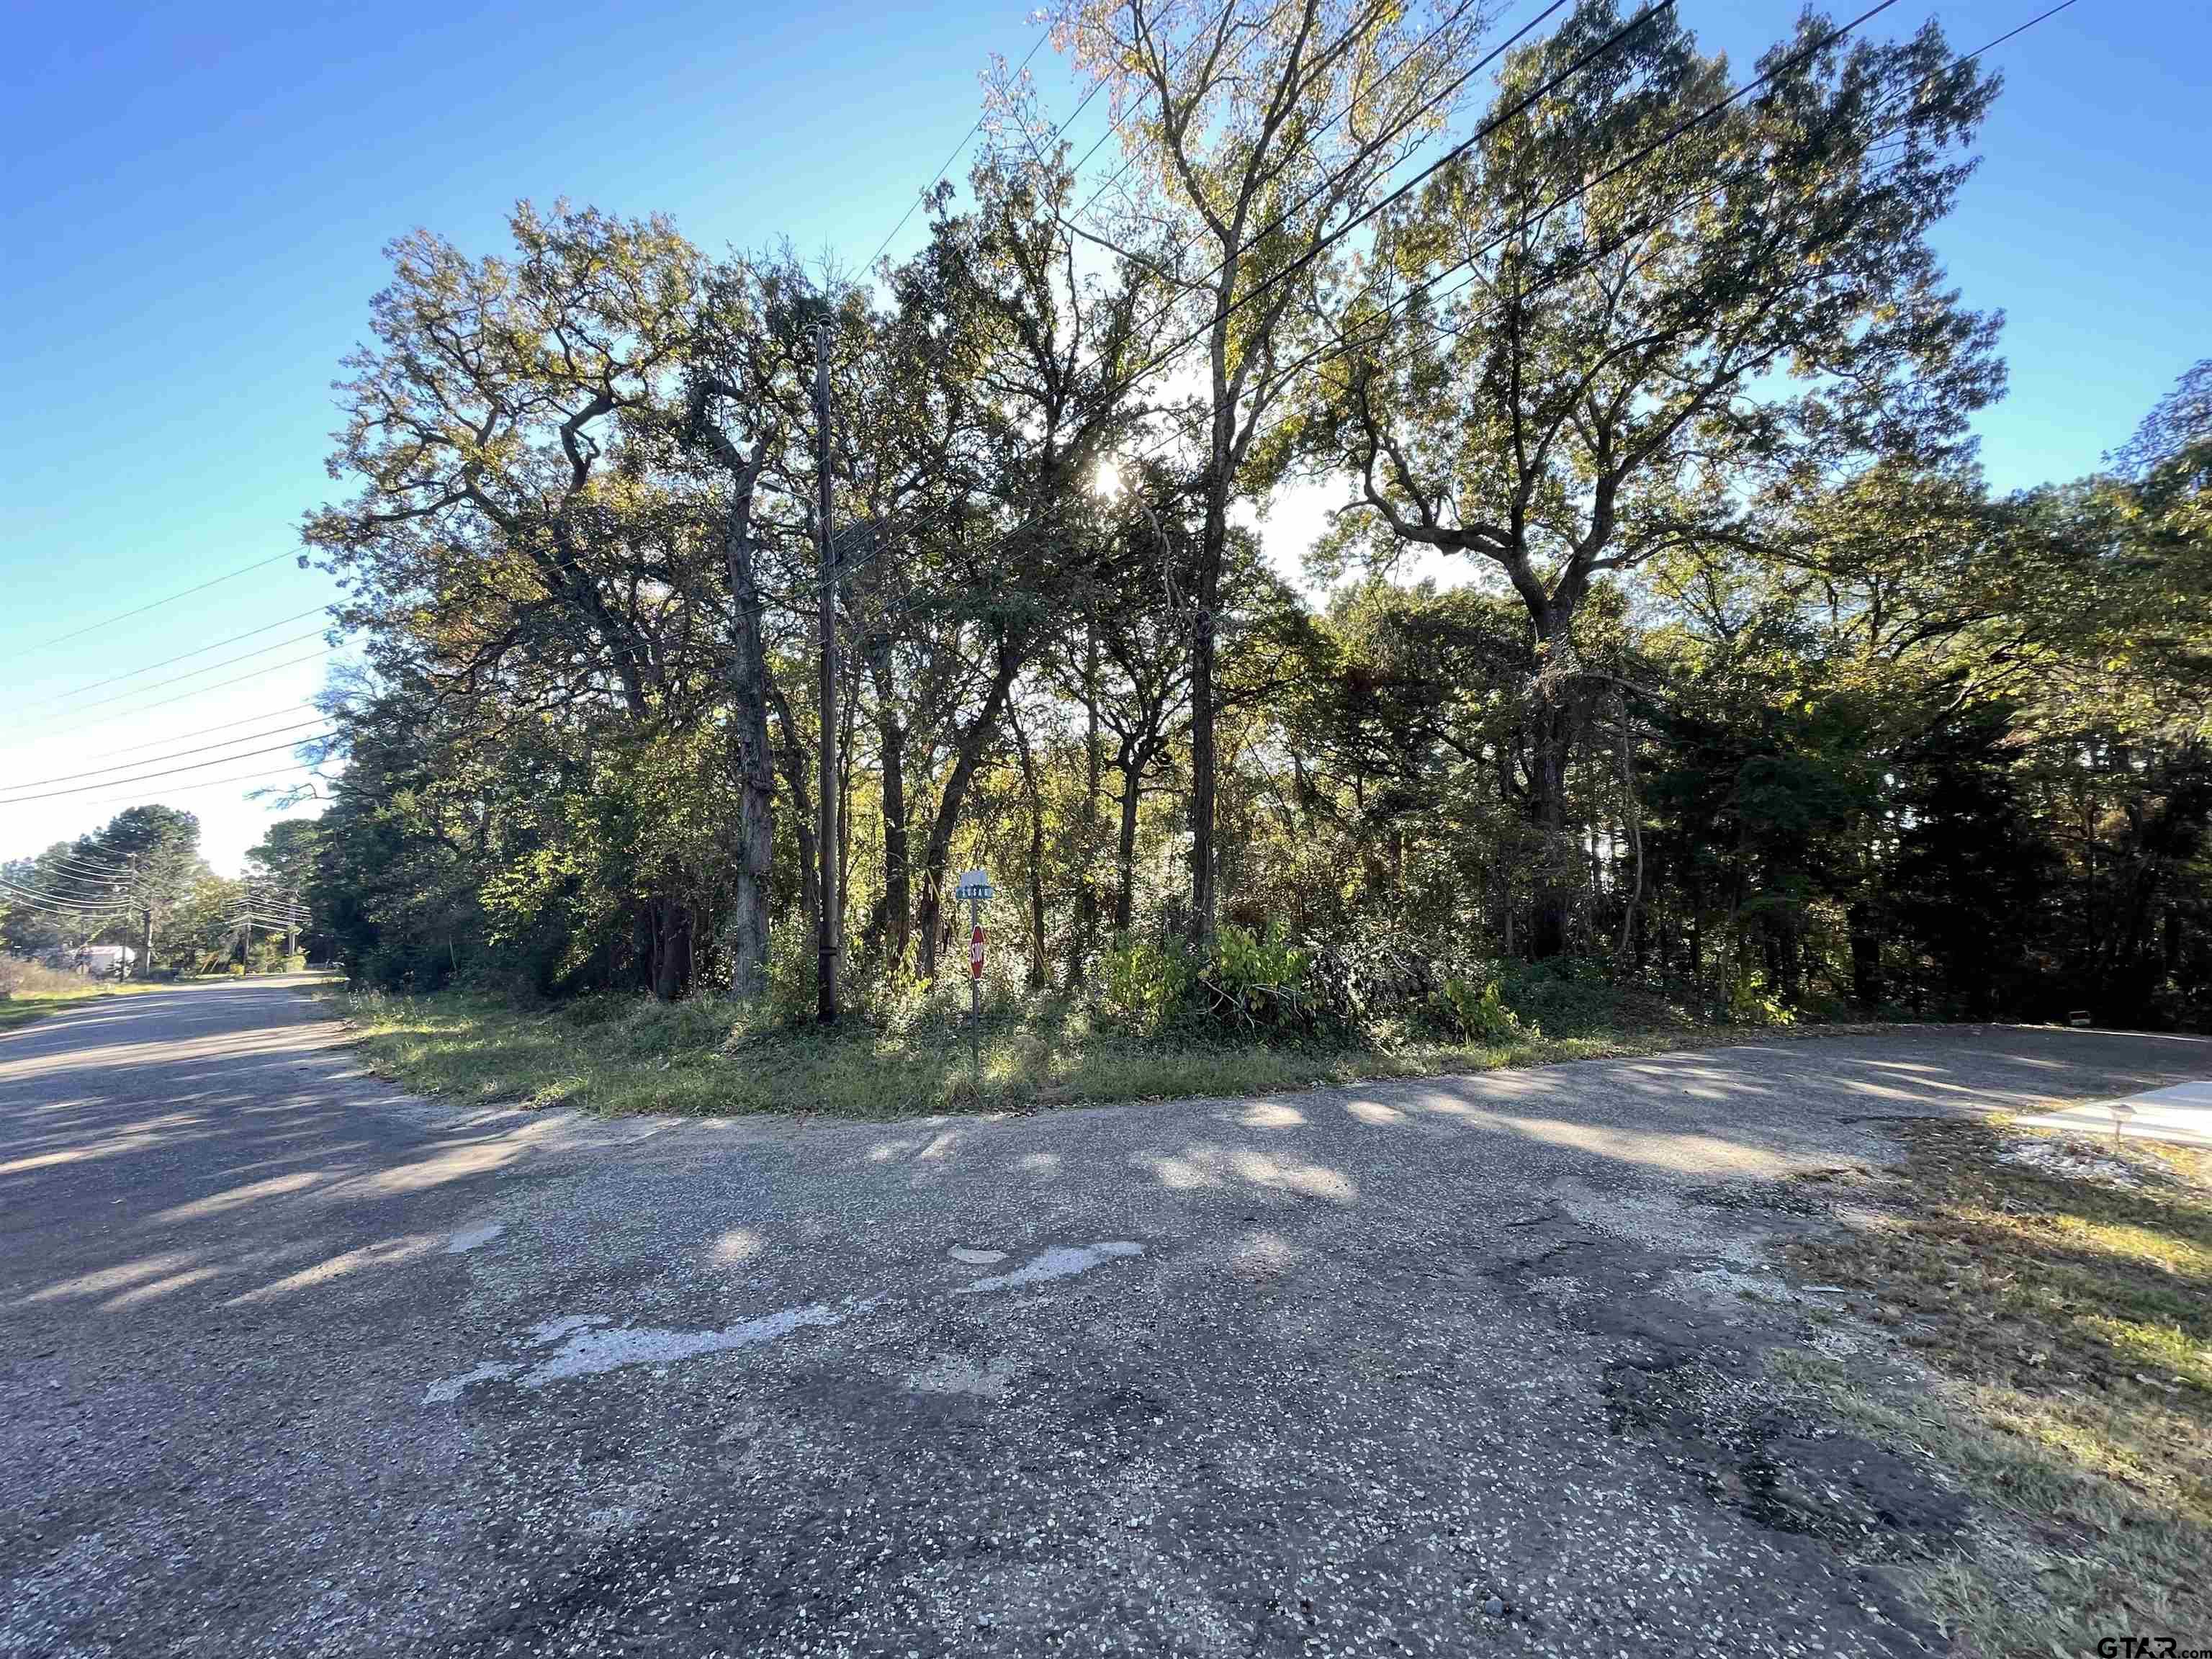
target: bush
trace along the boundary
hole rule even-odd
[[[1607,963],[1597,958],[1560,956],[1531,963],[1510,961],[1499,964],[1497,977],[1501,1001],[1525,1023],[1558,1037],[1584,1035],[1612,1028],[1622,1018],[1622,988],[1613,981]]]
[[[1751,981],[1739,981],[1730,991],[1728,1010],[1729,1020],[1737,1024],[1764,1027],[1787,1027],[1795,1022],[1796,1013],[1778,998]]]
[[[1196,976],[1197,966],[1188,947],[1179,939],[1158,940],[1139,935],[1122,934],[1104,951],[1102,965],[1101,1010],[1109,1020],[1134,1031],[1150,1034],[1162,1030],[1182,1008]]]
[[[1479,990],[1469,979],[1455,975],[1447,979],[1437,994],[1438,1013],[1449,1027],[1471,1041],[1493,1046],[1502,1045],[1522,1036],[1541,1035],[1534,1025],[1524,1025],[1518,1015],[1504,1002],[1498,981],[1493,978],[1484,981]]]
[[[1203,1015],[1235,1025],[1288,1029],[1312,1024],[1315,1006],[1304,987],[1310,956],[1291,945],[1279,923],[1261,937],[1235,925],[1219,928],[1212,959],[1194,980]]]

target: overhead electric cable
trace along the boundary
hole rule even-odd
[[[153,684],[134,688],[131,690],[84,706],[87,709],[102,707],[195,678],[201,673],[213,672],[270,652],[322,636],[326,630],[318,629],[204,666]]]
[[[47,791],[40,794],[0,797],[0,805],[9,805],[128,786],[230,763],[240,759],[291,750],[301,746],[297,743],[288,743],[226,756],[213,760],[125,778],[112,779],[70,789]]]
[[[303,775],[311,778],[319,776],[312,764],[303,763],[270,772],[234,776],[161,787],[158,792],[163,798],[222,787],[235,783],[262,783]],[[76,803],[80,807],[94,807],[106,805],[143,804],[145,794],[134,793],[107,796]],[[0,808],[15,803],[0,802]]]
[[[958,156],[982,129],[987,117],[979,115],[975,122],[954,147],[925,186],[920,191],[867,263],[872,267],[930,193],[943,179]],[[1050,37],[1050,29],[1041,33],[1016,70],[1017,76],[1024,69]]]
[[[288,551],[246,566],[159,599],[24,648],[27,651],[42,650],[158,608],[283,560],[295,559],[298,555]]]
[[[195,656],[257,635],[325,611],[326,606],[318,605],[308,610],[143,666],[88,684],[27,706],[33,708],[46,707],[125,679],[133,678]]]
[[[1358,214],[1278,271],[1272,273],[1165,350],[1155,353],[1126,378],[1133,383],[1164,364],[1213,327],[1307,264],[1497,130],[1504,123],[1550,94],[1608,52],[1660,12],[1671,9],[1676,0],[1656,0],[1510,106],[1487,118],[1468,139],[1452,147],[1422,172]],[[1508,51],[1566,2],[1554,1],[1480,59],[1455,82],[1453,89]],[[866,567],[886,550],[890,538],[880,537],[872,552],[839,568],[840,579]],[[1294,207],[1257,230],[1233,252],[1240,255],[1282,222]],[[1231,254],[1212,268],[1218,273]],[[1312,199],[1318,190],[1304,198],[1299,205]],[[1875,12],[1896,2],[1885,0]],[[1438,100],[1431,99],[1422,107],[1425,109]]]
[[[57,737],[114,723],[117,720],[147,713],[153,709],[192,700],[212,691],[223,689],[290,667],[328,658],[332,653],[327,648],[274,664],[174,696],[158,700],[142,708],[125,710],[46,735]]]
[[[313,702],[301,702],[239,720],[177,733],[114,750],[102,751],[86,757],[98,759],[137,752],[186,738],[236,728],[240,726],[252,725],[301,709],[316,708]]]
[[[112,772],[130,771],[139,766],[157,765],[165,762],[231,747],[238,743],[326,725],[325,720],[319,719],[280,726],[210,744],[185,750],[76,774],[0,784],[0,794],[52,784],[70,782]],[[224,760],[246,757],[247,754],[270,751],[258,750],[223,757]],[[129,781],[125,780],[112,780],[117,782]],[[305,742],[312,739],[300,739],[296,742]]]
[[[1518,115],[1619,45],[1657,15],[1672,9],[1676,0],[1657,0],[1498,113],[1488,117],[1468,138],[1451,147],[1418,173],[1346,220],[1345,223],[1277,270],[1267,274],[1218,313],[1149,358],[1129,378],[1136,380],[1170,362],[1231,316],[1306,268],[1330,249]],[[1471,68],[1455,86],[1495,60],[1566,1],[1558,0]],[[1240,254],[1297,210],[1294,205],[1235,250]],[[1328,185],[1324,183],[1301,200],[1300,206],[1310,202]],[[1858,21],[1897,2],[1884,0]],[[1207,275],[1218,274],[1233,256],[1225,256]]]

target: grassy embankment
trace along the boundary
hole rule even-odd
[[[93,998],[140,991],[149,988],[140,983],[94,980],[73,974],[58,972],[31,963],[9,962],[0,965],[0,1032],[15,1030],[58,1010]]]
[[[1873,1221],[1798,1247],[1807,1279],[1851,1289],[1906,1363],[1877,1370],[1798,1353],[1785,1368],[1893,1446],[1931,1459],[1978,1498],[1977,1517],[1954,1552],[1909,1571],[1914,1587],[1966,1652],[1989,1655],[2093,1653],[2105,1638],[2174,1638],[2181,1648],[2212,1645],[2212,1155],[2144,1141],[2102,1142],[2081,1173],[1999,1160],[1998,1152],[2038,1144],[1993,1121],[1901,1124],[1908,1158]]]
[[[1033,1000],[986,1021],[980,1089],[975,1085],[966,1033],[943,1018],[922,1018],[903,1030],[858,1024],[832,1030],[763,1021],[738,1005],[708,997],[671,1006],[617,996],[534,1006],[490,994],[451,992],[422,998],[342,994],[337,999],[372,1067],[412,1090],[464,1099],[568,1105],[609,1112],[809,1113],[879,1119],[951,1110],[991,1110],[1191,1096],[1239,1096],[1358,1079],[1474,1071],[1600,1056],[1634,1054],[1743,1037],[1742,1030],[1692,1023],[1656,1002],[1539,1020],[1547,1035],[1521,1035],[1496,1045],[1412,1039],[1383,1043],[1345,1037],[1236,1041],[1175,1034],[1139,1037],[1103,1027],[1081,1006],[1060,999]]]

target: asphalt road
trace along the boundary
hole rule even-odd
[[[357,1073],[320,1005],[266,981],[111,999],[0,1038],[0,1655],[970,1654],[1910,1653],[1928,1644],[1881,1565],[1962,1524],[1965,1499],[1771,1393],[1761,1352],[1809,1336],[1804,1302],[1772,1275],[1776,1241],[1824,1218],[1825,1176],[1893,1158],[1887,1117],[2116,1096],[2212,1073],[2212,1044],[2078,1032],[1960,1030],[1808,1042],[1289,1096],[881,1125],[594,1120],[413,1102]]]

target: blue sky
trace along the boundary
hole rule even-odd
[[[322,471],[337,358],[360,338],[388,238],[422,224],[477,252],[497,247],[513,201],[565,196],[628,214],[661,210],[706,246],[792,241],[862,262],[977,112],[977,74],[994,51],[1018,59],[1038,31],[1018,7],[794,9],[696,4],[441,6],[221,5],[143,10],[50,3],[17,14],[5,79],[4,313],[0,438],[9,508],[0,541],[0,690],[21,714],[0,744],[0,788],[87,770],[116,750],[163,753],[222,737],[189,735],[265,712],[275,727],[320,678],[298,645],[103,707],[75,688],[305,611],[326,595],[323,580],[282,563],[70,642],[38,649],[49,638],[291,547],[299,514],[333,489]],[[2212,12],[2196,0],[2081,3],[1993,54],[2008,84],[1984,137],[1984,166],[1937,240],[1970,304],[2007,311],[2012,396],[1979,422],[1990,479],[2002,489],[2088,471],[2212,339],[2203,283],[2212,264]],[[271,815],[222,780],[281,757],[178,778],[174,803],[202,812],[217,866],[229,869]],[[1686,21],[1743,66],[1789,25],[1795,9],[1745,0],[1680,0]],[[2036,0],[1903,1],[1875,26],[1896,34],[1934,14],[1962,50],[2042,10]],[[105,791],[0,809],[0,856],[93,827],[123,803]],[[1066,73],[1048,48],[1035,62],[1048,109],[1072,106]],[[143,685],[252,649],[251,639],[146,677]],[[1101,99],[1076,124],[1080,145],[1105,125]],[[1302,533],[1296,511],[1272,521],[1285,540]]]

